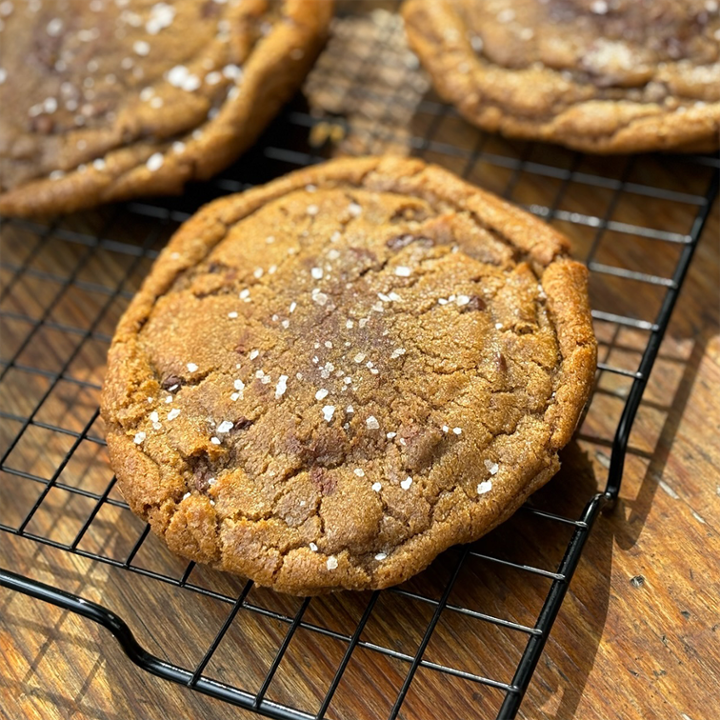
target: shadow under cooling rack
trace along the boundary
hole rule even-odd
[[[515,717],[599,510],[612,504],[619,489],[630,430],[675,301],[718,188],[718,159],[699,156],[589,157],[557,147],[510,141],[475,130],[433,95],[404,44],[398,19],[383,10],[362,14],[365,3],[353,3],[353,14],[337,19],[332,40],[299,96],[247,155],[213,182],[192,185],[183,197],[145,200],[59,218],[47,223],[3,219],[0,264],[0,526],[12,547],[13,569],[0,571],[0,584],[73,611],[110,629],[132,661],[150,672],[234,704],[277,718]],[[339,154],[359,155],[380,152],[411,154],[439,164],[543,217],[568,236],[574,253],[591,270],[590,292],[600,353],[596,388],[576,440],[564,451],[562,472],[506,523],[473,545],[449,550],[419,576],[396,588],[376,593],[347,593],[310,599],[286,597],[172,557],[128,509],[109,470],[102,422],[97,407],[106,353],[116,322],[172,232],[204,202]],[[43,563],[26,560],[39,547]],[[340,63],[338,42],[347,48]]]

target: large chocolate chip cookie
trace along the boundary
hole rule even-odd
[[[382,587],[398,583],[424,568],[447,546],[474,540],[506,518],[558,470],[558,450],[568,442],[590,391],[596,355],[583,266],[568,258],[566,241],[544,223],[442,170],[415,160],[366,158],[335,161],[295,173],[258,188],[214,202],[188,221],[173,237],[120,322],[111,347],[102,403],[112,464],[128,503],[176,553],[293,594]]]

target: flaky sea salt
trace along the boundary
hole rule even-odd
[[[484,464],[489,473],[494,476],[498,473],[499,468],[498,464],[490,460],[484,460]]]
[[[477,489],[477,493],[480,495],[488,493],[492,488],[492,481],[488,480],[489,481],[484,481],[478,484]]]
[[[52,37],[56,37],[60,35],[62,31],[63,27],[63,21],[59,18],[54,18],[47,24],[46,29],[47,34]]]
[[[150,156],[146,163],[146,168],[152,172],[156,171],[160,169],[164,163],[164,158],[162,154],[158,152]]]
[[[327,303],[328,297],[325,293],[321,292],[319,289],[315,288],[311,293],[311,297],[314,302],[322,306],[323,306]]]
[[[278,399],[286,392],[288,376],[286,375],[281,375],[278,380],[275,391],[275,398]]]

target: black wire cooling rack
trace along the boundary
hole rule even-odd
[[[395,16],[364,3],[351,3],[352,14],[336,21],[334,38],[307,83],[305,97],[298,97],[242,160],[211,183],[191,187],[183,197],[130,203],[43,223],[2,219],[0,314],[0,530],[113,568],[120,578],[139,577],[145,585],[172,587],[180,597],[179,611],[190,621],[198,603],[212,602],[218,619],[213,637],[196,640],[192,662],[172,660],[171,640],[154,638],[154,653],[138,642],[124,619],[108,608],[61,589],[60,578],[49,584],[0,568],[0,584],[91,619],[111,631],[131,660],[148,672],[266,716],[299,720],[345,717],[340,703],[347,683],[374,693],[366,717],[423,718],[444,716],[434,697],[449,693],[447,682],[456,681],[470,717],[515,718],[597,516],[617,499],[630,432],[661,341],[718,188],[718,159],[704,156],[592,158],[554,147],[508,141],[476,131],[432,95],[402,41],[402,27]],[[565,231],[590,269],[594,317],[601,350],[596,390],[580,435],[600,426],[593,418],[610,412],[604,398],[618,399],[613,436],[594,438],[612,454],[599,453],[591,471],[601,488],[575,490],[580,512],[568,514],[555,480],[508,523],[542,523],[542,538],[554,537],[546,554],[498,529],[475,545],[451,550],[417,579],[387,591],[308,599],[283,598],[168,557],[153,563],[145,556],[155,540],[127,508],[106,465],[97,401],[102,367],[114,324],[170,233],[202,203],[340,153],[363,154],[402,151],[436,162],[522,205]],[[498,666],[475,667],[452,650],[474,637],[485,646],[514,648]],[[262,671],[233,677],[218,658],[228,651],[237,667],[261,665]],[[251,626],[255,645],[264,647],[262,662],[252,654],[238,627]],[[531,584],[540,605],[525,608],[514,595]],[[332,604],[333,622],[321,615]],[[635,353],[617,352],[630,343]]]

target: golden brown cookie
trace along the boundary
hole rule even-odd
[[[17,0],[0,4],[0,214],[24,215],[66,212],[139,195],[177,193],[189,179],[206,179],[233,161],[251,144],[301,82],[322,46],[332,13],[333,0],[181,0],[171,3],[142,0]]]
[[[293,173],[267,185],[214,202],[188,221],[173,237],[120,322],[110,350],[102,404],[112,465],[128,503],[176,553],[290,593],[311,594],[330,590],[378,588],[398,583],[421,570],[448,546],[474,540],[506,518],[559,469],[558,452],[569,440],[590,391],[596,355],[583,266],[568,258],[566,240],[547,225],[444,170],[415,160],[369,158],[340,160]]]
[[[710,0],[406,0],[402,10],[410,43],[431,75],[437,91],[470,121],[487,130],[513,137],[556,142],[582,151],[602,153],[628,153],[654,150],[709,149],[718,147],[720,128],[720,2]]]

